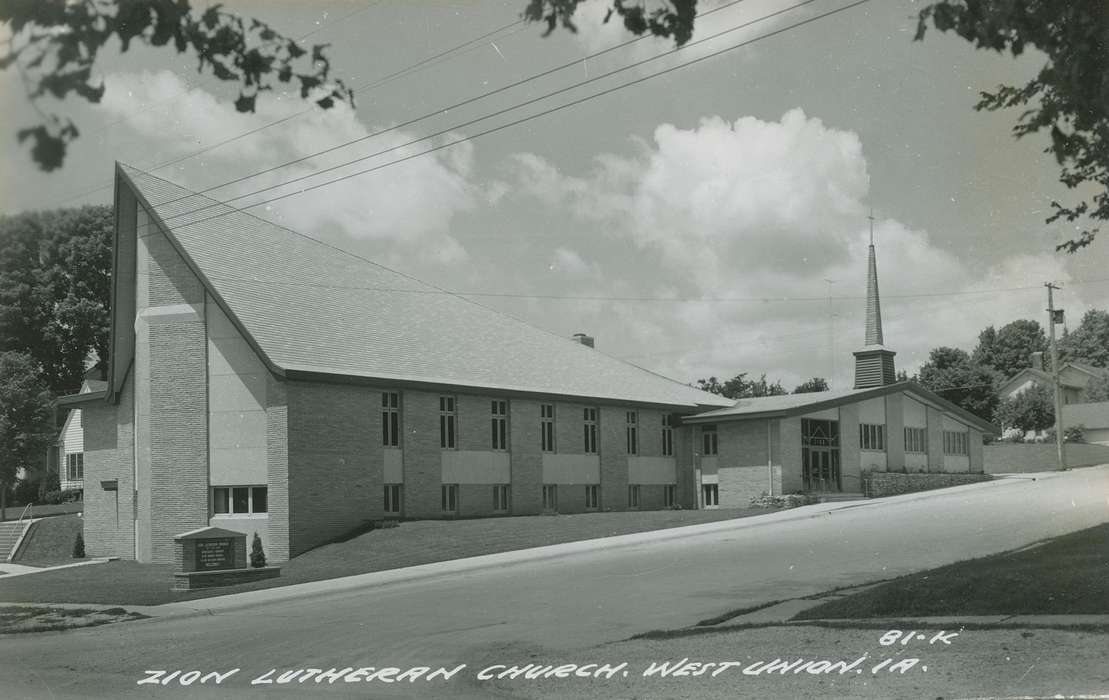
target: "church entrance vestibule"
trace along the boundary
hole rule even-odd
[[[813,419],[802,419],[802,476],[803,490],[807,492],[840,492],[842,487],[841,478],[838,421]]]

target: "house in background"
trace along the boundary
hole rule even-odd
[[[1087,386],[1095,379],[1109,375],[1109,370],[1077,362],[1067,362],[1060,366],[1060,384],[1063,390],[1063,404],[1084,403]],[[1002,399],[1012,398],[1033,386],[1045,386],[1051,390],[1053,386],[1052,374],[1044,369],[1044,358],[1042,352],[1034,352],[1031,356],[1031,366],[1022,370],[1003,382],[997,391]]]
[[[82,419],[82,412],[80,408],[73,408],[67,411],[66,417],[60,429],[57,442],[49,448],[48,464],[51,470],[56,469],[59,476],[60,490],[80,490],[84,488],[84,435]],[[102,392],[108,384],[104,381],[85,379],[78,397],[96,392]],[[71,397],[64,397],[57,402],[59,408],[63,409],[71,403]]]

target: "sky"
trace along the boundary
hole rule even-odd
[[[165,49],[108,47],[96,66],[107,90],[98,106],[75,100],[41,105],[73,118],[82,131],[60,172],[38,172],[13,132],[38,122],[16,73],[0,72],[5,133],[0,134],[0,213],[110,202],[113,162],[120,161],[242,207],[289,193],[250,212],[360,254],[561,335],[591,334],[598,350],[682,381],[747,372],[792,387],[811,376],[829,377],[834,389],[851,386],[854,351],[863,345],[866,250],[873,218],[886,345],[897,352],[897,367],[913,373],[937,345],[972,349],[983,327],[1045,316],[1045,281],[1055,281],[1071,328],[1089,308],[1109,308],[1108,237],[1075,255],[1054,252],[1055,243],[1075,235],[1065,224],[1044,224],[1052,200],[1068,198],[1043,137],[1014,140],[1009,132],[1018,114],[974,112],[978,92],[1034,76],[1044,58],[1031,52],[1016,60],[934,32],[913,42],[920,2],[877,0],[818,19],[848,1],[757,0],[701,2],[693,45],[676,52],[666,39],[647,38],[591,58],[632,38],[615,22],[604,25],[605,1],[586,2],[578,12],[578,34],[516,23],[525,1],[227,1],[225,7],[311,43],[329,43],[334,74],[356,87],[356,108],[316,109],[293,93],[264,93],[253,115],[233,110],[234,88],[197,72],[195,56]],[[659,75],[486,135],[476,134],[666,70]],[[569,67],[458,108],[449,107],[564,64]],[[506,29],[441,59],[425,59],[507,25]],[[375,170],[294,195],[299,189],[370,168]],[[536,102],[474,124],[466,123],[531,100]],[[370,135],[427,114],[435,116],[379,135]]]

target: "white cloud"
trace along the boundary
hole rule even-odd
[[[794,108],[775,122],[746,117],[731,122],[713,116],[688,129],[666,124],[656,127],[652,142],[630,157],[610,154],[596,158],[589,173],[565,174],[538,154],[518,154],[511,159],[518,197],[533,199],[571,219],[582,232],[575,249],[583,263],[603,266],[607,278],[633,281],[633,287],[618,294],[706,299],[681,303],[611,304],[595,317],[599,347],[680,379],[748,371],[782,379],[788,389],[811,375],[832,376],[839,387],[850,385],[854,351],[862,344],[870,178],[862,142],[854,132],[836,129]],[[898,366],[913,371],[934,346],[972,347],[981,328],[1021,318],[1042,318],[1042,280],[1070,280],[1063,258],[1046,250],[1008,254],[989,250],[990,258],[967,259],[936,245],[926,231],[913,229],[880,210],[875,230],[887,345],[898,351]],[[1073,318],[1088,305],[1076,294],[1071,297]],[[1033,289],[1000,293],[995,290],[1013,287]],[[597,294],[618,295],[611,285]]]
[[[202,89],[187,87],[174,73],[166,72],[110,75],[102,107],[114,116],[125,121],[140,138],[156,145],[158,161],[171,160],[281,119],[286,120],[158,173],[197,190],[368,136],[373,131],[362,124],[350,108],[341,104],[329,110],[314,109],[296,117],[309,104],[295,96],[261,94],[256,114],[238,113],[227,99],[218,99]],[[252,210],[301,231],[338,230],[351,237],[384,241],[410,248],[432,244],[437,259],[455,261],[465,258],[465,250],[449,233],[455,215],[471,209],[487,196],[469,182],[473,161],[473,144],[465,142],[427,156],[419,157],[378,172],[358,176]],[[224,199],[282,183],[411,141],[413,133],[393,132],[209,193],[214,197]],[[240,207],[413,154],[455,138],[448,135],[433,143],[423,142],[235,202]],[[148,108],[165,102],[167,109]]]

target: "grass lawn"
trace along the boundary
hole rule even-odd
[[[970,560],[903,577],[844,598],[830,601],[800,613],[793,619],[902,617],[956,615],[1089,614],[1109,614],[1109,523],[1057,538],[1027,549]]]
[[[83,502],[78,501],[69,503],[50,505],[33,505],[29,515],[36,518],[56,515],[76,513],[83,511]],[[11,506],[3,509],[3,520],[16,520],[23,512],[25,506]]]
[[[72,558],[72,551],[77,533],[83,532],[83,519],[77,515],[59,515],[59,516],[46,518],[34,524],[21,548],[19,556],[13,563],[31,566],[48,566],[73,563],[83,560]]]
[[[493,518],[446,521],[433,520],[402,522],[398,527],[371,531],[346,541],[322,546],[283,564],[280,578],[230,587],[179,593],[170,592],[173,566],[117,561],[0,580],[0,601],[36,603],[40,602],[151,605],[214,596],[528,548],[759,515],[775,509],[716,510],[678,510]]]

